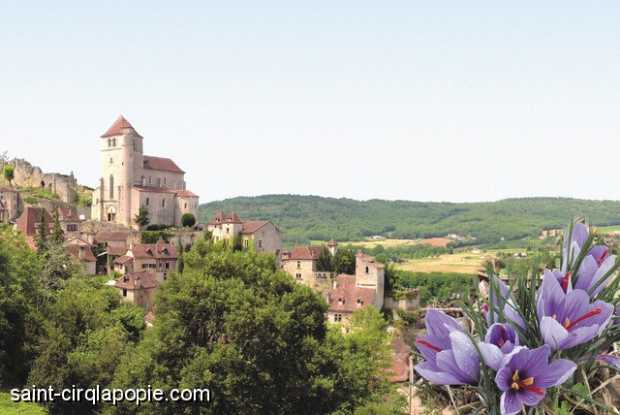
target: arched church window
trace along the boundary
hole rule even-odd
[[[114,179],[113,175],[110,175],[109,180],[109,195],[110,199],[113,199],[114,197]]]
[[[146,200],[146,206],[149,206],[150,200],[151,199],[147,197]]]

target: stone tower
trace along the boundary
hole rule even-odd
[[[131,214],[131,190],[134,185],[142,185],[141,180],[136,177],[136,171],[140,171],[143,164],[143,139],[126,119],[121,115],[101,137],[100,142],[102,173],[98,195],[95,195],[95,202],[93,206],[93,215],[95,219],[123,224],[130,227],[133,221]]]

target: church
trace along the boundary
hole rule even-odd
[[[120,116],[100,138],[100,147],[102,174],[99,185],[93,192],[91,217],[95,220],[120,224],[137,229],[135,218],[141,207],[148,211],[149,223],[155,225],[181,226],[181,219],[184,214],[191,213],[197,220],[199,199],[197,195],[186,189],[185,172],[170,158],[143,155],[143,138],[124,117]]]

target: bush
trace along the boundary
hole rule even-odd
[[[181,223],[182,222],[182,227],[192,227],[196,224],[196,220],[195,216],[191,213],[186,213],[182,215]]]

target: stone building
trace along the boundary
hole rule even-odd
[[[122,297],[122,301],[134,304],[144,308],[148,311],[153,311],[156,290],[159,285],[157,278],[153,273],[147,271],[145,272],[134,272],[123,275],[114,282],[114,286]]]
[[[148,210],[150,224],[180,226],[183,214],[190,213],[197,217],[199,200],[198,196],[186,189],[185,174],[174,161],[168,158],[143,155],[143,138],[126,119],[120,116],[100,138],[100,146],[102,173],[99,186],[94,190],[91,217],[95,220],[117,223],[132,227],[137,227],[134,220],[141,207]]]
[[[64,243],[65,252],[77,261],[82,265],[87,275],[96,275],[96,258],[93,253],[92,245],[83,239],[77,238],[70,238]]]
[[[21,212],[22,208],[22,204],[21,199],[19,193],[15,189],[8,187],[0,187],[0,223],[11,223],[15,221],[19,216]]]
[[[322,250],[322,246],[314,245],[308,246],[298,246],[289,251],[283,252],[280,259],[282,269],[294,277],[296,281],[321,292],[331,287],[334,274],[330,272],[317,270],[318,259]]]
[[[357,310],[365,306],[372,305],[380,309],[383,307],[384,301],[385,269],[384,265],[378,262],[372,257],[361,252],[356,255],[356,268],[355,275],[342,274],[337,276],[331,289],[326,293],[326,297],[328,304],[328,313],[327,317],[328,321],[336,323],[344,323],[348,322],[352,313]]]
[[[175,245],[164,241],[161,238],[156,244],[136,244],[131,246],[124,255],[114,260],[114,271],[124,274],[135,272],[149,272],[155,275],[159,282],[163,282],[167,277],[170,272],[176,271],[178,255]]]
[[[75,203],[77,196],[77,190],[78,186],[77,181],[72,173],[68,175],[56,173],[44,173],[41,168],[34,166],[27,161],[22,159],[14,159],[7,162],[14,167],[14,175],[13,184],[20,187],[33,188],[43,188],[58,195],[61,201],[65,203]]]
[[[218,212],[207,225],[207,231],[211,232],[212,240],[216,242],[222,241],[233,244],[236,238],[245,250],[251,248],[258,252],[262,252],[273,253],[278,258],[281,252],[282,242],[280,231],[274,224],[269,221],[263,220],[241,220],[237,214],[233,212],[226,214],[222,212]]]

